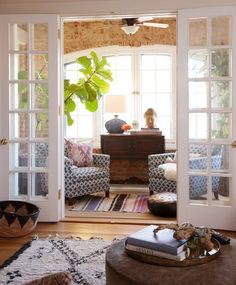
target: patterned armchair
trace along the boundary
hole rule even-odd
[[[176,181],[172,180],[165,179],[165,171],[161,165],[165,164],[167,158],[174,158],[174,153],[165,153],[163,154],[154,154],[148,156],[149,174],[149,186],[150,196],[154,192],[172,192],[176,193]],[[189,159],[189,168],[193,170],[195,169],[202,170],[207,169],[207,160],[205,147],[194,145],[190,149],[190,153],[194,154],[198,154],[201,156],[194,156]],[[189,179],[190,191],[190,199],[196,198],[207,193],[207,177],[205,176],[191,175]],[[217,151],[212,154],[212,160],[211,164],[213,169],[218,169],[221,167],[222,159],[222,151]],[[216,199],[218,199],[219,181],[219,177],[213,175],[212,180],[212,190]]]
[[[65,197],[69,199],[70,205],[73,201],[73,198],[81,196],[87,194],[96,192],[105,191],[106,197],[109,197],[110,183],[110,178],[109,174],[110,168],[110,156],[103,154],[93,154],[93,166],[82,167],[78,167],[74,165],[72,160],[68,158],[67,148],[65,146],[64,153],[64,164],[65,168],[64,171],[65,193]],[[36,155],[37,159],[36,162],[36,166],[45,167],[47,163],[48,151],[48,145],[44,143],[37,144]],[[39,177],[41,193],[45,195],[48,193],[47,175],[43,173],[39,173]]]
[[[110,183],[109,169],[110,163],[110,156],[103,154],[93,154],[93,166],[82,167],[78,167],[74,165],[72,160],[65,156],[65,197],[69,199],[69,204],[72,204],[73,198],[92,193],[96,192],[105,191],[106,197],[109,197]]]
[[[168,180],[165,178],[164,173],[164,169],[160,167],[159,166],[166,163],[166,159],[169,158],[173,159],[175,154],[173,153],[163,153],[159,154],[153,154],[148,156],[149,179],[149,191],[151,196],[154,192],[171,192],[176,193],[176,181]]]

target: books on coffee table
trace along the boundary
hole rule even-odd
[[[154,235],[153,230],[158,226],[150,225],[132,234],[127,237],[126,244],[134,246],[148,249],[162,252],[174,255],[177,255],[184,251],[186,247],[187,241],[188,240],[177,240],[173,237],[174,231],[175,230],[169,229],[165,229],[161,230],[155,234]]]
[[[125,247],[127,250],[135,252],[140,253],[157,257],[169,259],[177,261],[182,261],[186,259],[186,251],[184,250],[178,254],[177,255],[155,250],[153,249],[147,248],[126,243],[125,246]]]

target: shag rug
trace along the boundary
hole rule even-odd
[[[110,193],[110,197],[108,198],[103,195],[105,194],[99,195],[94,194],[92,195],[87,195],[80,197],[75,201],[74,205],[69,208],[69,210],[84,212],[107,212],[111,211],[118,212],[144,213],[149,212],[147,205],[148,194],[116,194]]]
[[[9,284],[16,285],[23,284],[53,273],[64,272],[70,272],[72,279],[72,284],[95,285],[105,285],[105,253],[108,247],[111,245],[112,241],[108,241],[98,238],[94,238],[86,240],[71,238],[50,237],[46,239],[40,239],[36,238],[31,241],[20,249],[17,253],[2,265],[0,271],[0,284]]]

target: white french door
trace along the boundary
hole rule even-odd
[[[188,221],[197,226],[208,226],[212,228],[231,230],[236,230],[236,125],[236,83],[233,79],[236,75],[236,7],[218,7],[212,8],[181,10],[178,14],[178,64],[179,68],[178,77],[178,223]]]
[[[60,205],[58,197],[61,182],[60,175],[60,148],[59,107],[60,103],[59,72],[58,25],[58,18],[54,15],[10,15],[0,17],[0,59],[1,63],[0,72],[0,98],[1,102],[0,127],[0,155],[1,159],[0,170],[0,200],[8,199],[23,200],[34,203],[41,208],[40,221],[58,221]]]

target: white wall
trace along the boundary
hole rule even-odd
[[[100,15],[133,15],[152,14],[156,14],[159,12],[163,12],[170,11],[175,12],[179,9],[211,6],[236,5],[236,0],[200,0],[196,1],[184,0],[116,0],[40,0],[0,0],[0,14],[11,14],[15,13],[24,14],[32,13],[36,14],[43,13],[55,13],[63,15],[99,16]]]

